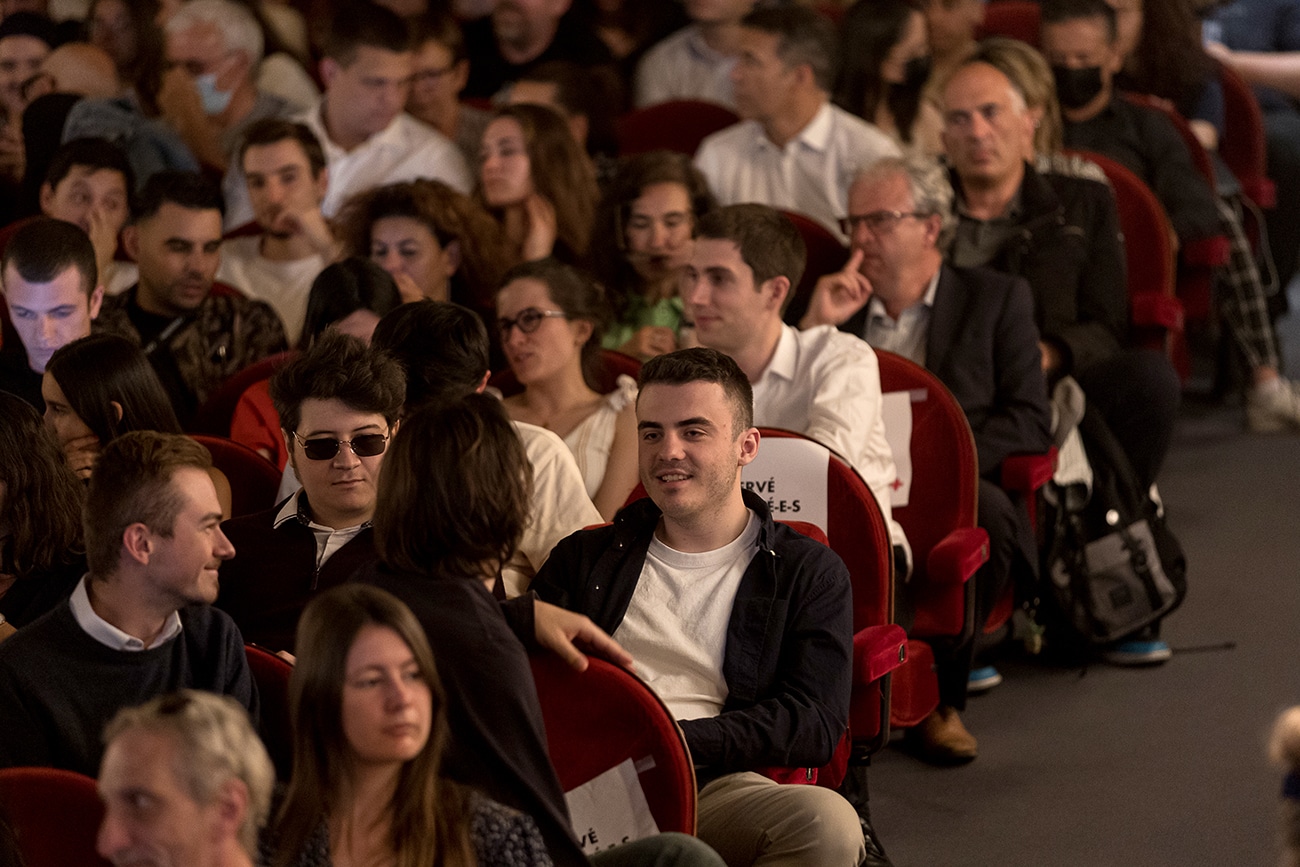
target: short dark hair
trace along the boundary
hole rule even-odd
[[[220,187],[197,172],[165,170],[154,173],[149,177],[139,195],[137,209],[134,219],[137,223],[155,215],[166,202],[191,210],[216,210],[224,216],[225,208]]]
[[[390,426],[400,417],[405,395],[405,377],[400,364],[381,352],[373,351],[357,338],[336,332],[326,332],[308,349],[273,375],[270,381],[270,394],[284,431],[295,432],[301,421],[301,406],[306,399],[338,400],[354,411],[381,414]]]
[[[812,9],[799,5],[755,8],[742,19],[742,26],[778,36],[777,54],[787,66],[809,65],[819,88],[828,93],[833,89],[838,67],[839,42],[835,26],[830,20]]]
[[[597,374],[604,332],[609,328],[614,316],[604,290],[585,272],[549,257],[519,264],[510,269],[503,277],[499,291],[516,280],[529,279],[543,283],[552,302],[572,320],[586,321],[592,325],[592,333],[581,349],[582,368],[587,382],[596,391]]]
[[[389,450],[381,474],[374,520],[375,547],[381,560],[393,569],[482,579],[482,565],[494,562],[499,567],[510,559],[529,520],[533,471],[520,439],[499,400],[486,395],[470,394],[430,404],[405,419]]]
[[[451,15],[432,13],[415,20],[411,25],[411,45],[417,50],[426,43],[432,41],[446,48],[451,53],[451,63],[456,64],[468,59],[468,53],[463,31],[459,23]]]
[[[1106,0],[1041,0],[1041,22],[1042,26],[1066,23],[1077,20],[1086,20],[1101,19],[1105,26],[1108,44],[1113,44],[1118,36],[1116,12]]]
[[[0,275],[12,265],[21,278],[31,283],[48,283],[70,267],[75,267],[81,276],[83,289],[89,297],[98,285],[98,273],[93,244],[84,231],[72,223],[40,215],[25,223],[16,231],[5,246],[0,261]]]
[[[803,275],[807,257],[807,249],[802,237],[791,221],[778,211],[768,206],[755,204],[740,204],[720,208],[700,218],[696,237],[713,240],[729,240],[737,245],[742,259],[753,271],[756,288],[774,277],[783,276],[789,279],[791,286],[787,301]]]
[[[367,259],[353,256],[327,266],[313,281],[308,297],[305,320],[299,345],[299,349],[306,349],[331,325],[362,309],[371,311],[381,318],[401,305],[400,292],[391,276],[378,265]]]
[[[105,445],[90,479],[83,515],[87,562],[91,575],[101,579],[116,573],[125,530],[134,523],[142,523],[161,536],[170,537],[182,505],[181,498],[169,487],[175,472],[181,468],[210,469],[213,463],[207,449],[188,436],[136,430]]]
[[[238,160],[241,170],[245,155],[251,147],[275,144],[285,140],[295,140],[301,147],[308,161],[313,177],[318,177],[326,167],[327,161],[320,141],[310,128],[300,122],[271,117],[258,120],[249,126],[241,139],[238,152]]]
[[[148,430],[166,433],[181,433],[181,427],[170,399],[156,372],[139,346],[120,336],[109,334],[91,334],[60,347],[50,358],[46,370],[63,391],[70,407],[104,445],[129,431]]]
[[[406,406],[410,413],[429,402],[465,395],[475,391],[490,367],[490,345],[487,330],[481,318],[471,310],[458,304],[425,299],[402,305],[381,318],[372,336],[372,346],[397,359],[405,369],[407,381]]]
[[[34,12],[21,11],[5,16],[0,24],[0,40],[12,36],[26,36],[38,39],[52,49],[58,44],[58,28],[48,17]]]
[[[733,438],[753,426],[753,390],[748,378],[731,357],[716,350],[700,347],[672,351],[646,361],[640,372],[638,400],[648,386],[657,384],[672,385],[683,385],[696,382],[716,383],[721,386],[733,409]]]
[[[92,171],[107,170],[116,171],[124,176],[130,210],[135,194],[134,172],[124,151],[105,138],[86,137],[71,140],[61,145],[52,156],[43,181],[54,189],[69,173],[74,166],[81,166]]]
[[[409,24],[393,11],[370,0],[346,0],[331,16],[323,47],[323,54],[343,66],[350,66],[361,47],[370,47],[398,53],[410,50],[412,36]]]
[[[554,60],[539,64],[524,71],[516,80],[552,84],[556,87],[556,102],[566,115],[585,117],[588,123],[587,153],[618,153],[615,113],[623,98],[619,81],[608,67],[584,67],[572,61]]]

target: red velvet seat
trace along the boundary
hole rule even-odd
[[[1224,100],[1224,133],[1219,142],[1219,153],[1241,185],[1245,196],[1262,209],[1272,208],[1276,203],[1276,187],[1267,174],[1267,145],[1262,112],[1251,88],[1236,71],[1221,63],[1218,65]]]
[[[739,117],[730,109],[714,103],[681,99],[634,110],[625,114],[616,121],[616,134],[620,155],[627,156],[664,149],[693,156],[704,138],[739,121]]]
[[[229,437],[231,420],[239,399],[247,388],[257,381],[268,379],[279,369],[297,357],[298,350],[287,350],[256,362],[232,375],[221,384],[198,409],[191,425],[193,433],[222,437]]]
[[[987,532],[977,526],[978,464],[973,438],[963,410],[941,381],[929,371],[894,353],[877,350],[882,391],[907,393],[911,409],[910,459],[912,475],[907,504],[892,506],[893,517],[904,528],[913,553],[913,572],[910,582],[915,614],[909,642],[909,663],[894,675],[891,724],[902,727],[915,725],[937,707],[939,696],[934,671],[913,661],[926,661],[929,649],[916,646],[928,641],[962,641],[975,630],[970,579],[989,557]]]
[[[849,251],[841,239],[821,224],[806,215],[790,211],[781,211],[798,229],[807,249],[807,263],[799,284],[791,288],[792,296],[783,317],[786,322],[796,326],[806,311],[819,278],[842,269],[848,259]]]
[[[14,831],[24,867],[107,867],[108,863],[96,854],[96,839],[104,811],[93,779],[71,771],[48,768],[8,768],[0,771],[0,813]]]
[[[293,737],[289,707],[289,683],[293,668],[292,664],[269,650],[256,645],[244,645],[251,676],[258,690],[260,715],[259,726],[261,736],[281,780],[288,780],[292,767]]]
[[[607,394],[617,389],[617,378],[623,374],[639,380],[641,363],[639,359],[615,350],[602,349],[596,375],[595,390],[602,394]],[[517,394],[523,390],[512,369],[506,368],[493,374],[489,381],[489,385],[498,389],[504,397]]]
[[[1041,12],[1039,4],[1030,0],[994,0],[986,4],[983,23],[979,30],[979,38],[994,36],[1003,36],[1013,38],[1038,47],[1040,36]]]
[[[260,455],[244,446],[222,437],[194,434],[192,438],[207,448],[212,456],[214,466],[225,474],[230,483],[232,494],[232,514],[228,517],[236,517],[268,509],[275,505],[282,474],[276,467]]]
[[[550,757],[564,791],[569,791],[630,758],[637,764],[640,783],[660,832],[696,833],[696,784],[694,770],[683,736],[670,712],[649,687],[632,674],[603,660],[591,657],[586,671],[579,673],[553,654],[538,654],[530,660],[543,715]]]

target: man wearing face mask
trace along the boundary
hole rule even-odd
[[[1238,235],[1221,220],[1232,217],[1233,209],[1218,207],[1213,190],[1193,165],[1188,147],[1170,121],[1159,112],[1116,96],[1112,77],[1121,69],[1123,58],[1118,45],[1115,12],[1105,0],[1051,0],[1043,3],[1042,48],[1054,71],[1064,124],[1064,141],[1067,147],[1095,151],[1118,161],[1147,183],[1166,210],[1178,245],[1217,235]],[[1280,355],[1259,273],[1247,248],[1217,272],[1216,304],[1226,330],[1240,349],[1250,368],[1252,383],[1245,397],[1247,428],[1255,432],[1300,431],[1300,387],[1279,375]]]
[[[253,79],[263,54],[263,35],[256,19],[246,7],[229,0],[193,0],[182,5],[166,25],[166,54],[168,65],[157,100],[164,116],[203,165],[224,171],[244,129],[256,120],[271,117],[287,117],[293,108],[280,97],[258,91]]]

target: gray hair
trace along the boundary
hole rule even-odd
[[[196,25],[207,24],[215,25],[222,36],[225,48],[229,51],[243,51],[247,57],[251,68],[255,68],[262,59],[264,50],[264,39],[261,27],[256,17],[246,6],[231,0],[190,0],[181,5],[179,9],[166,24],[168,34],[178,34]]]
[[[127,731],[138,729],[172,736],[177,746],[173,774],[198,804],[212,804],[220,787],[233,778],[243,782],[248,789],[249,809],[239,833],[240,843],[253,860],[257,860],[258,833],[268,818],[275,775],[272,763],[243,706],[231,697],[194,690],[182,690],[172,694],[158,697],[140,706],[119,711],[106,727],[103,738],[106,745]]]
[[[898,175],[907,178],[915,212],[924,215],[939,215],[941,222],[936,247],[941,253],[946,251],[955,233],[958,221],[954,209],[954,192],[946,169],[934,158],[915,152],[902,157],[885,157],[873,163],[854,177],[853,186],[865,179],[874,179]]]

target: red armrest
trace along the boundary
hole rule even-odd
[[[961,584],[970,579],[974,574],[989,558],[989,541],[987,532],[981,528],[961,528],[951,532],[932,548],[927,559],[927,572],[929,580],[936,583]]]
[[[1130,297],[1130,306],[1133,324],[1137,326],[1155,326],[1178,332],[1182,332],[1184,325],[1184,312],[1182,303],[1176,298],[1161,293],[1149,292],[1134,292]]]
[[[1190,265],[1201,267],[1216,267],[1226,264],[1229,260],[1231,249],[1228,239],[1221,235],[1198,239],[1184,244],[1180,247],[1180,255],[1184,262]]]
[[[906,660],[907,635],[902,627],[895,624],[868,627],[855,634],[853,652],[853,683],[855,687],[871,684],[897,668]]]
[[[1057,457],[1057,448],[1053,445],[1047,453],[1011,455],[1004,459],[1001,469],[1001,486],[1006,490],[1027,495],[1036,491],[1054,476]]]
[[[1244,195],[1262,209],[1269,209],[1276,206],[1276,188],[1274,183],[1270,178],[1262,177],[1238,178],[1242,187]]]

